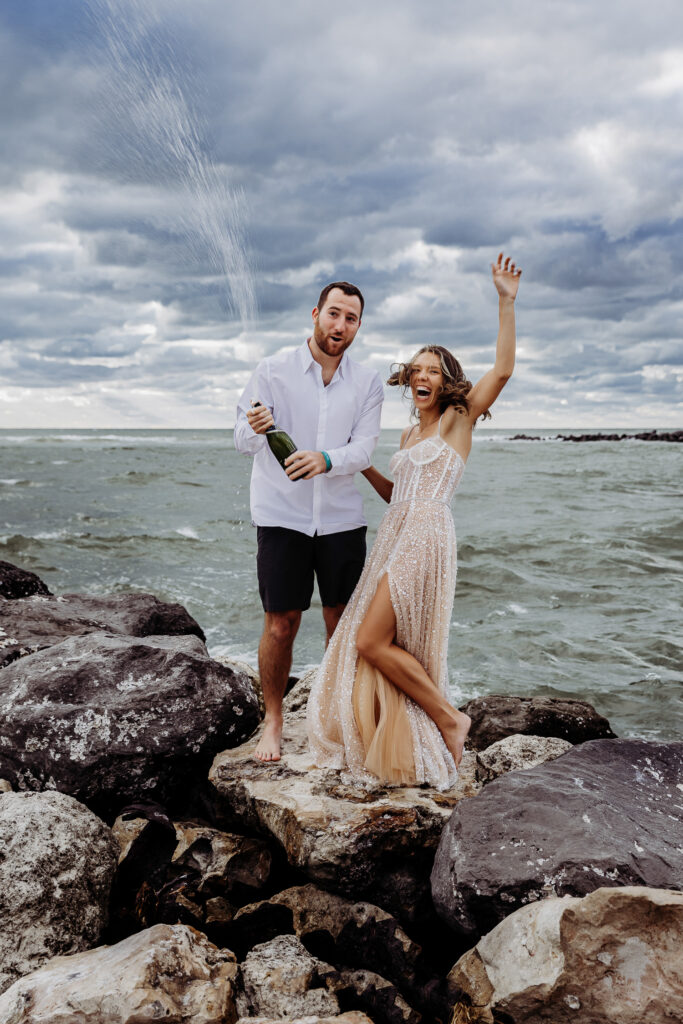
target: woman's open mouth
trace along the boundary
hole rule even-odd
[[[431,394],[431,390],[427,388],[419,385],[416,389],[416,396],[420,398],[428,398]]]

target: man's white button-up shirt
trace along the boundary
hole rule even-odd
[[[311,536],[345,531],[366,525],[361,496],[353,481],[353,474],[368,467],[379,435],[383,387],[379,374],[344,355],[329,384],[323,385],[321,366],[313,359],[307,341],[297,349],[265,358],[256,368],[238,403],[234,436],[235,448],[242,453],[254,456],[250,492],[252,521],[255,525],[287,527]],[[300,450],[328,451],[333,469],[310,480],[290,481],[268,446],[265,435],[253,432],[245,416],[253,398],[257,398],[272,411],[276,426],[286,431]]]

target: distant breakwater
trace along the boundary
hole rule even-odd
[[[555,440],[577,442],[602,441],[619,441],[627,439],[647,441],[683,442],[683,430],[664,432],[654,430],[650,431],[631,434],[627,433],[612,433],[608,434],[598,433],[574,434],[568,435],[558,434],[553,438],[518,434],[509,439],[515,441],[520,440],[530,441]]]

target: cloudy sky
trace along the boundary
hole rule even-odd
[[[679,1],[519,0],[518,4],[455,0],[287,0],[4,0],[0,9],[2,136],[0,176],[0,427],[222,427],[232,425],[236,400],[258,358],[306,338],[318,290],[331,278],[358,282],[366,296],[366,314],[352,354],[383,372],[428,340],[452,347],[475,380],[492,361],[498,310],[488,264],[502,248],[524,268],[518,306],[519,354],[516,373],[494,411],[494,427],[681,426],[683,275],[683,8]],[[385,406],[385,426],[402,425],[406,414],[393,394]]]

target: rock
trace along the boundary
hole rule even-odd
[[[132,931],[159,923],[196,923],[178,915],[169,920],[160,914],[160,896],[169,880],[169,866],[177,844],[175,826],[161,808],[139,806],[123,812],[113,824],[112,831],[119,845],[118,867],[112,894],[112,919],[108,936],[110,940],[122,939]]]
[[[314,680],[319,670],[319,666],[315,666],[307,671],[293,683],[293,685],[287,691],[283,701],[283,713],[290,714],[305,712],[311,688]]]
[[[85,949],[97,942],[106,923],[110,889],[116,865],[117,847],[110,830],[89,810],[67,795],[51,793],[5,793],[0,801],[0,920],[4,923],[0,933],[0,992],[22,976],[37,969],[52,957]]]
[[[557,759],[525,771],[511,772],[488,784],[477,799],[459,803],[443,833],[432,871],[432,890],[437,911],[455,931],[476,939],[517,908],[549,894],[583,896],[600,887],[634,885],[676,889],[683,887],[683,794],[680,789],[683,766],[683,743],[660,743],[626,739],[593,741],[574,748]]]
[[[0,997],[0,1024],[17,1024],[21,1021],[42,1022],[78,1022],[82,1024],[134,1024],[151,1020],[190,1021],[194,1024],[221,1024],[235,1020],[235,985],[238,969],[233,955],[227,950],[218,950],[200,933],[184,926],[158,925],[112,946],[105,946],[72,956],[58,956],[40,970],[16,983]]]
[[[176,828],[178,843],[172,858],[173,867],[182,871],[190,871],[198,877],[198,892],[232,895],[238,893],[238,899],[246,894],[252,897],[267,884],[272,866],[272,856],[266,844],[262,840],[219,831],[212,828],[184,823],[177,823]]]
[[[56,788],[69,793],[111,821],[125,804],[137,800],[156,800],[173,808],[191,800],[195,790],[204,785],[208,767],[217,751],[245,740],[258,724],[257,700],[245,680],[208,658],[202,641],[193,636],[136,638],[99,633],[69,639],[17,661],[0,671],[0,773],[20,789]]]
[[[332,1016],[339,1014],[340,1010],[336,997],[327,989],[326,978],[334,973],[333,968],[312,956],[295,936],[281,936],[253,947],[241,965],[242,991],[238,996],[237,1005],[239,1014],[245,1017],[266,1016],[281,1018],[309,1015]]]
[[[254,899],[269,880],[272,859],[270,851],[262,840],[225,833],[209,827],[185,822],[173,823],[159,807],[137,805],[115,820],[113,831],[119,842],[121,851],[112,902],[115,918],[114,937],[121,938],[134,929],[160,923],[184,923],[203,930],[215,944],[224,945],[221,928],[231,921],[237,905]]]
[[[449,983],[466,997],[455,1009],[455,1020],[459,1008],[472,1014],[463,1019],[490,1022],[503,1019],[511,1024],[571,1021],[578,1024],[658,1024],[683,1020],[683,893],[642,887],[600,888],[582,899],[572,897],[550,898],[520,909],[508,917],[457,962],[449,976]]]
[[[350,1011],[333,1017],[321,1017],[313,1015],[307,1015],[303,1017],[291,1018],[241,1017],[236,1024],[373,1024],[372,1020],[363,1013],[358,1011]]]
[[[13,791],[11,783],[5,779],[0,779],[0,794],[2,794]]]
[[[572,743],[555,737],[540,737],[515,734],[497,741],[476,755],[477,767],[476,772],[478,780],[483,783],[488,782],[509,771],[524,770],[554,759],[572,748]]]
[[[596,712],[592,705],[584,701],[565,698],[535,697],[516,697],[495,695],[472,699],[460,709],[471,717],[472,723],[468,738],[468,745],[476,750],[483,750],[504,737],[514,734],[562,738],[574,745],[590,740],[615,737],[607,720]]]
[[[394,985],[374,972],[367,970],[342,970],[328,980],[329,989],[337,996],[341,1007],[356,1006],[372,1014],[372,1020],[379,1024],[418,1024],[422,1019],[421,1015],[411,1008]]]
[[[259,706],[260,716],[262,719],[265,714],[265,707],[260,679],[258,672],[248,663],[241,660],[224,657],[219,657],[214,659],[219,663],[229,668],[236,674],[243,675],[248,679],[257,698]]]
[[[150,594],[126,593],[99,597],[75,594],[56,597],[39,594],[16,601],[0,601],[0,666],[73,636],[80,636],[100,631],[131,636],[145,637],[155,635],[193,635],[204,641],[204,634],[200,627],[181,605],[162,602]]]
[[[343,968],[367,969],[369,965],[384,978],[381,988],[385,991],[389,981],[418,1009],[435,1017],[443,1017],[447,1008],[446,993],[432,968],[423,960],[421,946],[411,940],[395,918],[382,909],[367,902],[353,902],[309,884],[290,888],[263,901],[246,906],[236,913],[228,937],[228,943],[240,957],[255,944],[281,934],[293,932],[313,955],[333,965],[339,970]]]
[[[35,594],[50,595],[48,587],[36,574],[18,567],[8,562],[0,560],[0,597],[10,600],[25,598]]]
[[[350,782],[342,772],[312,768],[302,711],[286,714],[282,761],[273,765],[253,760],[256,738],[232,751],[225,751],[216,756],[209,776],[219,795],[228,827],[253,829],[273,836],[282,847],[290,865],[302,871],[310,879],[337,892],[385,906],[403,922],[416,920],[422,913],[432,914],[427,878],[442,829],[457,802],[478,792],[480,787],[474,778],[475,754],[466,754],[456,788],[444,793],[421,787],[364,787]]]

